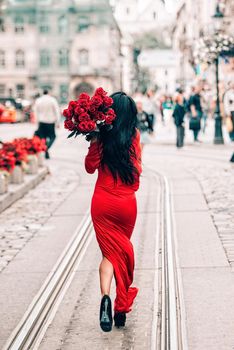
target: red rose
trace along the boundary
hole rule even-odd
[[[109,108],[107,114],[110,115],[114,116],[115,118],[116,116],[115,111],[114,110],[110,108],[110,110]]]
[[[107,97],[107,95],[103,100],[104,105],[106,108],[110,107],[113,103],[113,99],[111,97]]]
[[[112,115],[107,115],[105,119],[105,124],[110,125],[111,125],[115,118],[116,117],[110,116]]]
[[[80,99],[82,100],[78,100],[77,105],[82,108],[86,110],[88,109],[89,105],[89,104],[88,100],[84,99]]]
[[[96,128],[96,123],[94,121],[90,120],[91,121],[83,121],[80,123],[79,123],[78,127],[81,132],[87,132],[94,131]]]
[[[100,87],[96,89],[95,94],[95,95],[99,95],[103,96],[107,95],[107,92],[105,91],[104,90],[102,87]]]
[[[68,109],[64,109],[63,114],[64,117],[68,119],[71,119],[72,117],[71,111],[67,108]]]
[[[97,108],[96,106],[92,105],[91,104],[89,109],[90,113],[94,114],[96,112]]]
[[[93,121],[91,120],[87,122],[87,127],[88,131],[94,131],[96,128],[96,123]]]
[[[105,114],[102,112],[98,111],[94,114],[94,118],[97,120],[102,121],[100,120],[105,120]]]
[[[65,129],[67,129],[71,131],[73,131],[75,128],[75,124],[71,121],[73,120],[66,120],[65,119],[64,124]]]
[[[79,115],[85,112],[85,109],[79,106],[79,105],[75,108],[74,112],[76,112],[74,113]]]
[[[81,93],[79,96],[78,102],[80,100],[84,100],[89,101],[90,100],[90,96],[86,93]]]
[[[73,112],[77,105],[77,102],[75,101],[70,101],[68,107],[68,109],[72,112]]]
[[[91,99],[91,105],[96,106],[94,107],[99,107],[101,106],[103,102],[102,98],[98,95],[94,95]]]
[[[79,115],[78,118],[78,119],[80,122],[85,121],[89,121],[90,119],[90,117],[88,113],[83,113]]]

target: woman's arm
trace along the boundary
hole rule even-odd
[[[97,141],[97,139],[92,139],[88,152],[88,153],[85,158],[85,168],[87,172],[91,174],[95,172],[95,170],[99,168],[101,161],[101,152],[100,145]]]

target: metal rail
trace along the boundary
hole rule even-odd
[[[165,175],[160,174],[162,195],[161,202],[162,207],[161,210],[161,246],[162,250],[161,259],[162,268],[161,273],[161,288],[162,296],[161,305],[162,309],[161,316],[162,314],[161,327],[161,335],[160,350],[181,350],[185,349],[183,345],[182,323],[181,316],[181,295],[180,295],[176,260],[173,222],[172,211],[171,194],[168,180]]]
[[[36,350],[48,326],[48,319],[51,318],[51,314],[55,314],[56,310],[53,310],[60,304],[62,297],[72,281],[74,274],[74,268],[79,264],[92,238],[92,224],[90,215],[87,215],[82,221],[57,262],[55,266],[31,304],[20,322],[8,340],[3,350],[20,350],[31,349]]]
[[[152,343],[151,350],[187,350],[186,343],[185,327],[182,323],[181,306],[181,290],[177,268],[177,261],[175,249],[175,240],[174,236],[175,230],[173,216],[170,185],[166,176],[158,172],[148,168],[150,172],[154,174],[154,176],[160,179],[160,206],[161,220],[159,230],[157,240],[158,240],[156,258],[158,258],[160,267],[158,277],[157,287],[155,289],[155,293],[158,292],[158,305],[155,305],[155,311],[157,310],[158,325],[153,331],[157,333],[157,341]]]

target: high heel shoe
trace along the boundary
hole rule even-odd
[[[125,325],[126,319],[126,313],[122,312],[116,312],[114,316],[115,325],[117,328],[122,327],[126,326]]]
[[[100,318],[99,316],[100,321],[100,325],[101,329],[105,332],[110,332],[112,329],[113,318],[112,317],[112,311],[111,300],[109,296],[108,295],[104,295],[101,301],[100,310]]]

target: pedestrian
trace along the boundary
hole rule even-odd
[[[164,113],[163,104],[166,98],[165,94],[164,96],[163,94],[159,100],[159,108],[161,116],[161,121],[164,126],[165,123]]]
[[[140,132],[140,136],[142,151],[145,145],[150,143],[150,139],[149,135],[152,134],[154,129],[153,128],[152,119],[150,119],[148,115],[143,109],[143,105],[142,101],[138,100],[136,103],[137,109],[137,128],[138,128]]]
[[[116,113],[116,117],[111,130],[102,130],[97,139],[91,140],[91,144],[87,155],[85,159],[85,165],[87,173],[94,173],[97,168],[98,172],[98,177],[92,200],[91,213],[96,235],[102,254],[102,260],[99,268],[101,292],[102,296],[100,307],[100,327],[105,332],[111,331],[112,327],[112,309],[110,295],[110,290],[113,276],[115,277],[116,285],[116,297],[114,305],[114,319],[116,327],[121,327],[125,325],[126,319],[126,313],[130,312],[134,300],[138,292],[137,288],[130,287],[133,281],[134,263],[134,253],[133,246],[130,240],[135,224],[137,212],[135,192],[139,187],[139,178],[141,171],[141,157],[140,136],[139,132],[136,128],[137,124],[137,111],[135,103],[132,98],[121,92],[117,92],[112,95],[113,103],[112,107]]]
[[[204,88],[203,87],[201,98],[202,116],[202,131],[204,135],[206,130],[207,124],[207,120],[210,112],[211,100],[211,95],[210,91],[208,87]]]
[[[184,117],[186,112],[184,104],[184,99],[182,91],[179,91],[175,99],[175,107],[172,116],[174,118],[174,122],[176,126],[177,133],[177,137],[176,144],[177,148],[179,148],[183,147],[184,143],[184,136],[185,132],[184,123]]]
[[[223,98],[224,110],[226,117],[226,124],[231,141],[234,141],[234,83],[230,82],[228,88],[224,94]]]
[[[38,128],[35,133],[38,137],[46,140],[47,149],[46,154],[46,158],[49,159],[50,157],[48,150],[50,149],[55,140],[56,136],[55,131],[55,127],[59,127],[60,117],[60,111],[58,103],[56,99],[49,94],[48,90],[45,89],[42,96],[36,99],[34,109],[36,118],[39,123]]]
[[[198,139],[198,135],[201,128],[201,121],[203,110],[202,112],[201,99],[200,93],[201,87],[198,85],[194,87],[192,87],[192,93],[190,97],[188,105],[189,111],[189,115],[190,119],[189,123],[189,127],[193,132],[194,138],[194,142],[200,142]]]
[[[143,100],[143,108],[146,113],[147,113],[150,120],[150,122],[154,130],[155,130],[155,126],[157,111],[157,107],[155,99],[154,93],[150,88],[146,93]]]

